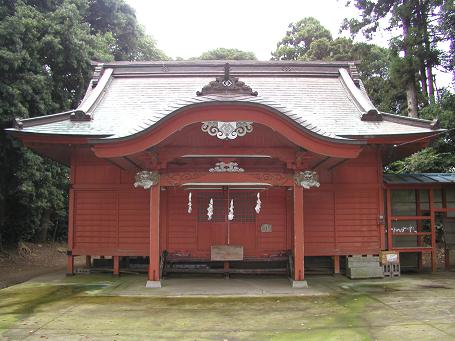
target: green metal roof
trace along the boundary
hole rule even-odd
[[[387,184],[432,184],[436,183],[449,184],[455,184],[455,173],[415,173],[413,174],[384,174],[384,182]]]

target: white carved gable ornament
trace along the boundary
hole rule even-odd
[[[201,128],[203,132],[207,132],[209,135],[218,137],[219,139],[226,140],[230,140],[234,139],[238,137],[244,136],[248,133],[252,132],[253,130],[252,122],[241,121],[235,122],[213,121],[207,121],[203,122]]]

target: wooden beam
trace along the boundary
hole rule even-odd
[[[303,200],[303,187],[294,184],[294,243],[293,247],[294,259],[294,281],[304,281],[304,223]]]
[[[387,250],[389,250],[389,251],[393,249],[392,242],[392,215],[391,196],[391,190],[387,187],[386,194],[386,199],[387,213],[386,211],[387,217]]]

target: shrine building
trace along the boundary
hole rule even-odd
[[[167,61],[163,62],[116,62],[97,65],[85,97],[76,109],[47,116],[18,120],[9,132],[34,151],[70,167],[68,243],[68,274],[74,273],[74,257],[79,256],[112,258],[114,274],[118,274],[121,258],[146,258],[148,266],[148,287],[160,287],[164,263],[192,262],[221,264],[220,272],[247,272],[250,267],[240,268],[238,264],[271,264],[260,268],[265,272],[273,269],[274,261],[286,260],[293,287],[305,286],[304,260],[314,256],[330,256],[336,273],[340,267],[340,257],[352,255],[376,255],[387,248],[387,192],[383,177],[383,167],[388,163],[422,149],[440,130],[435,122],[381,112],[374,106],[366,93],[354,63],[347,62],[223,61]]]

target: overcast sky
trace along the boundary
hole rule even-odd
[[[339,36],[339,28],[344,18],[356,16],[358,12],[353,8],[344,6],[345,0],[277,0],[273,1],[263,0],[232,0],[228,1],[204,0],[170,0],[164,1],[142,0],[125,0],[135,9],[138,20],[145,28],[146,32],[155,39],[159,48],[172,58],[180,57],[185,58],[196,57],[209,50],[220,47],[233,48],[254,52],[259,60],[270,60],[271,52],[275,50],[277,42],[281,40],[285,34],[289,23],[297,21],[308,16],[312,16],[318,19],[322,25],[329,29],[334,37]],[[388,36],[377,35],[373,42],[382,46],[387,46]],[[450,83],[451,76],[447,75],[439,75],[438,86]]]

